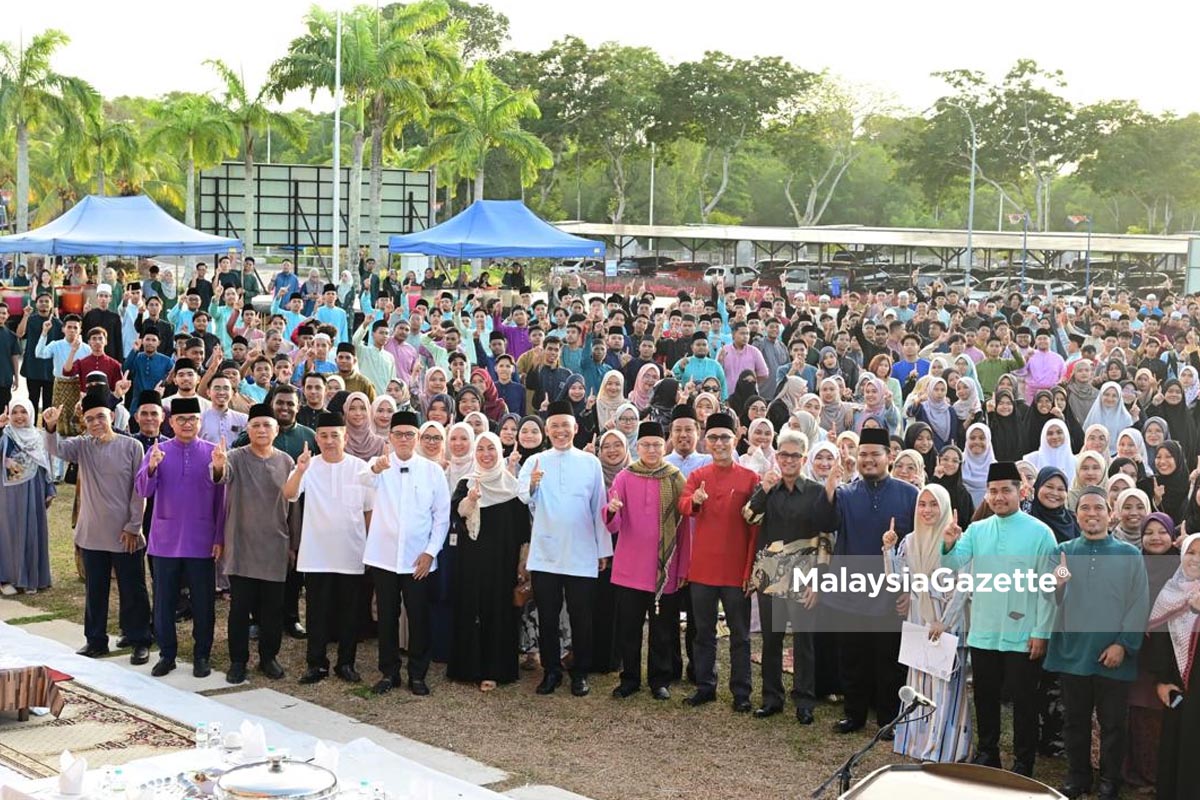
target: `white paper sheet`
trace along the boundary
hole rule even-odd
[[[953,673],[958,643],[958,637],[946,632],[942,633],[937,642],[931,642],[928,637],[929,627],[904,621],[902,625],[902,633],[899,657],[900,663],[947,681]]]

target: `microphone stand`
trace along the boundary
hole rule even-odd
[[[814,799],[821,797],[836,778],[839,782],[839,797],[849,791],[851,784],[853,770],[859,761],[867,755],[886,734],[892,731],[907,717],[922,704],[915,699],[890,722],[879,730],[867,745],[852,755],[810,795]]]

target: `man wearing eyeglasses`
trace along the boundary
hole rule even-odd
[[[418,417],[413,411],[397,411],[390,420],[389,440],[392,450],[376,459],[362,478],[362,485],[376,491],[363,562],[371,571],[378,608],[379,668],[382,676],[371,691],[382,695],[401,685],[399,637],[400,614],[402,603],[408,618],[408,687],[415,696],[430,694],[425,680],[431,658],[431,629],[428,576],[437,569],[436,559],[446,540],[449,528],[450,494],[441,466],[417,455]]]
[[[194,649],[193,676],[202,679],[212,672],[209,664],[215,624],[215,562],[222,557],[225,488],[212,480],[211,467],[215,445],[198,437],[202,407],[196,398],[176,397],[172,405],[173,440],[151,446],[143,459],[135,485],[139,496],[155,500],[152,521],[153,536],[148,551],[154,562],[154,624],[160,655],[150,674],[160,678],[175,669],[177,649],[175,615],[181,581],[188,585],[192,608]]]
[[[705,441],[714,462],[691,472],[678,502],[679,513],[694,519],[691,562],[686,577],[690,585],[692,606],[697,632],[694,648],[697,690],[684,701],[694,707],[716,700],[716,631],[718,602],[723,606],[730,632],[731,688],[734,710],[742,714],[751,710],[750,626],[749,577],[755,551],[755,528],[742,517],[742,509],[750,499],[759,482],[757,474],[735,463],[733,458],[736,421],[725,412],[711,414],[706,422]]]

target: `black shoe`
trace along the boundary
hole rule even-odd
[[[193,664],[193,668],[192,673],[195,678],[203,678],[208,677],[211,673],[211,668],[209,658],[197,658]]]
[[[284,624],[283,633],[291,638],[302,640],[307,638],[307,631],[297,620]]]
[[[272,680],[279,680],[285,676],[285,672],[283,668],[279,663],[277,659],[273,658],[265,663],[260,662],[258,668],[259,672]]]
[[[749,713],[752,709],[752,704],[750,700],[746,698],[735,699],[732,704],[733,711],[736,713]]]
[[[126,636],[122,635],[116,641],[115,645],[117,649],[123,649],[128,648],[134,646],[131,640]]]
[[[424,679],[410,679],[408,683],[410,692],[416,696],[426,696],[430,695],[430,690]]]
[[[984,766],[998,769],[1002,769],[1002,764],[998,754],[985,753],[979,752],[970,762],[975,765]]]
[[[175,619],[176,623],[183,622],[192,619],[192,613],[190,609],[178,609],[175,614]]]
[[[1097,794],[1098,800],[1115,800],[1119,797],[1120,785],[1115,782],[1107,780],[1101,780],[1098,789]]]
[[[1033,776],[1033,765],[1028,763],[1015,761],[1010,771],[1016,774],[1032,778]]]
[[[665,686],[660,686],[652,689],[651,692],[653,699],[660,701],[670,700],[670,690]]]
[[[110,651],[107,646],[101,647],[95,647],[91,645],[85,645],[84,647],[76,651],[76,654],[82,656],[90,658],[100,658],[108,655]]]
[[[1090,790],[1090,784],[1078,783],[1068,781],[1059,787],[1058,791],[1069,800],[1074,800],[1087,794]]]
[[[879,736],[879,741],[890,742],[894,741],[895,737],[895,729],[893,728],[880,733]]]
[[[151,675],[155,677],[162,677],[168,674],[176,668],[176,661],[173,659],[168,659],[160,657],[152,669]]]
[[[389,677],[383,677],[372,688],[372,692],[377,695],[385,694],[391,691],[394,687],[400,683],[399,678]]]
[[[848,718],[844,718],[833,724],[833,732],[840,734],[847,734],[856,732],[862,729],[865,723],[857,722]]]
[[[692,707],[698,707],[716,700],[716,696],[715,692],[707,691],[698,689],[682,701]]]
[[[590,687],[586,678],[580,677],[582,678],[572,678],[571,683],[571,692],[573,696],[580,697],[587,696],[590,692]]]
[[[299,684],[304,685],[312,685],[319,682],[328,676],[328,668],[309,667],[299,680]]]
[[[353,665],[344,664],[336,666],[334,672],[337,677],[342,680],[349,683],[360,683],[362,679],[356,670]]]
[[[758,719],[765,719],[781,713],[783,711],[783,707],[779,705],[765,705],[753,711],[753,716]]]
[[[536,693],[540,695],[546,695],[553,694],[562,681],[562,676],[558,673],[546,673],[536,689]]]
[[[814,722],[813,710],[806,708],[796,708],[796,718],[798,723],[802,725],[812,725]]]
[[[634,684],[620,683],[612,690],[612,697],[619,699],[623,699],[631,696],[640,690],[640,686]]]
[[[258,640],[259,636],[259,626],[256,624],[250,624],[248,631],[248,638],[251,640]]]
[[[689,663],[686,669],[686,673],[685,674],[687,682],[693,685],[696,685],[696,677],[694,667]]]
[[[130,657],[130,663],[133,665],[143,665],[149,662],[149,647],[145,645],[135,645]]]
[[[239,684],[245,682],[247,675],[246,663],[232,663],[227,671],[225,681],[230,684]]]

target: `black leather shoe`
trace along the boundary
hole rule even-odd
[[[1119,784],[1108,780],[1101,780],[1098,787],[1097,795],[1099,800],[1117,800],[1120,788]]]
[[[133,650],[130,657],[130,663],[133,665],[143,665],[149,662],[149,647],[144,645],[133,646]]]
[[[372,692],[377,695],[385,694],[389,692],[399,683],[398,679],[391,677],[383,677],[372,688]]]
[[[633,695],[640,690],[640,686],[632,684],[620,683],[612,690],[612,697],[619,699],[623,699]]]
[[[260,662],[258,669],[265,676],[272,680],[279,680],[285,676],[285,672],[282,666],[279,664],[278,660],[274,658],[264,664]]]
[[[546,695],[553,694],[562,681],[562,676],[558,673],[546,673],[535,690],[538,695]]]
[[[162,677],[168,674],[176,668],[176,661],[173,659],[160,658],[152,669],[151,674],[155,677]]]
[[[1058,791],[1069,800],[1074,800],[1087,794],[1090,790],[1090,785],[1081,783],[1067,782],[1060,786]]]
[[[840,734],[847,734],[856,732],[860,730],[864,727],[864,723],[856,722],[845,717],[833,724],[833,732]]]
[[[1033,765],[1025,762],[1014,762],[1011,771],[1016,774],[1032,778],[1033,774]]]
[[[573,696],[580,697],[587,696],[590,692],[590,687],[586,678],[572,678],[571,683],[571,692]]]
[[[684,699],[684,703],[692,707],[698,707],[716,700],[715,692],[701,690],[697,690]]]
[[[753,716],[758,719],[765,719],[781,713],[783,710],[782,706],[774,705],[765,705],[753,711]]]
[[[418,679],[410,679],[408,685],[411,693],[416,696],[426,696],[430,695],[430,689],[424,680]]]
[[[284,624],[283,633],[291,638],[302,640],[307,638],[307,631],[297,620]]]
[[[353,665],[345,664],[336,666],[334,672],[337,677],[342,680],[349,683],[360,683],[362,679],[356,670]]]
[[[670,700],[670,691],[666,686],[654,687],[651,692],[653,699],[660,701]]]
[[[733,711],[736,713],[750,713],[753,707],[751,701],[745,697],[741,699],[735,699],[732,704]]]
[[[193,664],[193,668],[192,673],[195,678],[203,678],[208,677],[211,673],[211,668],[209,658],[197,658]]]
[[[90,658],[100,658],[108,655],[110,651],[108,647],[94,647],[91,645],[86,645],[75,652],[76,654],[82,656]]]
[[[175,618],[176,623],[183,622],[192,619],[192,613],[190,608],[181,608],[176,611]]]
[[[796,718],[798,723],[802,725],[812,725],[814,722],[814,716],[812,710],[807,708],[796,708]]]
[[[133,646],[132,642],[127,636],[123,635],[117,639],[115,645],[117,649],[123,649],[128,648]]]
[[[979,752],[971,761],[972,764],[977,765],[1000,769],[1002,768],[1002,764],[998,754],[986,753]]]
[[[327,668],[309,667],[297,682],[302,685],[314,685],[329,676]]]
[[[226,682],[230,684],[239,684],[245,682],[247,675],[246,663],[232,663],[226,673]]]

